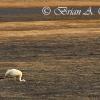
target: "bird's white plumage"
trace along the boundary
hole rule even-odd
[[[10,69],[6,71],[5,76],[6,77],[18,77],[19,81],[24,81],[25,83],[25,80],[20,78],[22,78],[22,72],[20,70],[16,69]]]

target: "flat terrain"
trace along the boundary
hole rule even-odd
[[[19,69],[23,71],[23,77],[27,81],[24,83],[19,82],[12,79],[7,80],[9,79],[0,80],[0,100],[100,100],[100,26],[100,21],[98,20],[60,20],[58,21],[41,21],[19,22],[1,22],[0,25],[0,77],[4,76],[5,71],[10,68],[15,68]]]
[[[21,8],[19,7],[24,8],[36,7],[51,6],[99,6],[100,4],[99,0],[83,0],[85,1],[77,0],[0,0],[0,8]]]

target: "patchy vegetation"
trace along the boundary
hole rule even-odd
[[[1,23],[0,28],[0,77],[4,76],[6,70],[11,68],[15,68],[21,70],[23,73],[23,77],[27,80],[25,83],[21,83],[13,80],[14,79],[8,79],[10,80],[5,79],[0,80],[0,99],[15,100],[23,100],[21,99],[28,100],[74,100],[76,97],[76,100],[92,100],[96,99],[99,100],[100,98],[100,31],[99,27],[100,21],[96,20],[83,21],[77,20],[78,21],[72,20],[68,20],[66,21],[50,21],[16,22],[7,22]]]

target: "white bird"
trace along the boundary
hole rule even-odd
[[[18,79],[21,83],[21,81],[25,82],[24,78],[23,80],[22,77],[22,72],[20,70],[16,69],[8,69],[5,74],[5,77],[12,77],[17,78],[18,76]]]

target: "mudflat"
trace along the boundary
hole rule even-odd
[[[22,71],[23,73],[23,78],[27,80],[26,81],[25,83],[16,81],[13,79],[8,79],[0,80],[0,99],[3,100],[59,100],[99,100],[100,98],[100,61],[99,63],[100,57],[100,31],[99,27],[100,25],[100,21],[98,20],[66,20],[64,21],[60,20],[58,21],[42,21],[20,22],[4,22],[0,23],[0,77],[3,77],[6,70],[12,68],[16,68]]]

